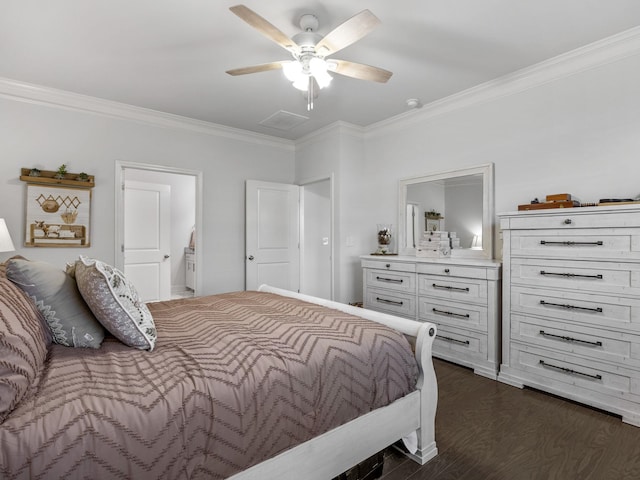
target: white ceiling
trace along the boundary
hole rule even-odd
[[[306,112],[306,98],[289,84],[279,70],[231,78],[225,70],[290,58],[286,51],[251,28],[227,9],[240,1],[191,0],[0,0],[0,77],[37,84],[293,140],[338,120],[364,127],[405,112],[408,98],[419,98],[423,105],[631,28],[640,25],[640,0],[409,0],[394,2],[386,0],[273,0],[269,1],[245,0],[246,5],[291,37],[299,31],[297,22],[302,13],[314,13],[320,21],[318,32],[323,35],[366,7],[383,21],[372,33],[338,53],[334,57],[381,67],[395,73],[386,85],[335,75],[330,88],[321,91],[312,112]],[[307,121],[288,131],[261,126],[259,122],[281,110],[310,117]]]

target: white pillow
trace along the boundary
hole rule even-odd
[[[125,344],[139,349],[152,350],[155,344],[157,334],[152,316],[145,303],[141,301],[133,284],[127,280],[119,270],[101,261],[80,256],[75,265],[75,276],[79,291],[87,304],[100,323],[113,335]]]

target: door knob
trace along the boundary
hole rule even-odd
[[[254,256],[253,255],[249,255],[248,258],[248,260],[252,261],[254,260]]]

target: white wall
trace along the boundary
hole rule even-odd
[[[637,34],[607,40],[597,45],[498,80],[366,129],[339,123],[300,140],[293,149],[292,143],[222,128],[218,134],[216,129],[191,122],[183,129],[173,117],[147,122],[154,114],[126,110],[103,102],[97,110],[105,115],[89,114],[76,98],[69,102],[70,108],[47,106],[68,101],[23,101],[39,91],[27,89],[18,95],[0,86],[0,141],[3,155],[0,165],[0,217],[5,218],[18,246],[23,242],[24,184],[18,178],[21,166],[51,170],[66,162],[72,172],[85,171],[97,177],[93,193],[92,246],[88,249],[19,248],[19,253],[31,258],[50,260],[61,265],[82,253],[114,261],[114,160],[182,167],[204,172],[203,287],[203,294],[244,288],[244,181],[249,178],[277,182],[301,183],[335,174],[336,300],[353,301],[363,297],[359,255],[374,251],[376,244],[375,228],[378,223],[394,224],[397,233],[397,182],[402,178],[494,162],[496,212],[516,210],[517,205],[553,193],[570,193],[584,201],[595,201],[603,197],[634,197],[640,193],[640,94],[640,41]]]
[[[330,128],[320,131],[299,142],[296,146],[296,183],[304,183],[309,179],[323,178],[334,174],[334,201],[335,211],[334,236],[335,240],[334,251],[334,299],[343,302],[350,302],[362,298],[362,285],[359,255],[366,251],[373,252],[377,244],[375,227],[377,222],[374,221],[370,231],[363,235],[361,228],[363,216],[370,214],[368,201],[359,195],[353,184],[362,180],[362,169],[365,168],[362,130],[355,127],[338,123]],[[394,223],[391,219],[377,223]],[[373,246],[369,246],[369,240],[373,240]]]
[[[76,109],[59,108],[45,104],[27,102],[5,96],[0,97],[0,144],[2,148],[2,160],[0,164],[0,217],[6,220],[19,254],[28,258],[46,260],[60,266],[82,254],[98,258],[110,263],[114,261],[115,161],[154,164],[203,172],[203,213],[202,294],[244,289],[244,181],[250,179],[291,183],[294,179],[294,149],[290,142],[220,129],[220,133],[213,127],[187,124],[186,128],[180,128],[181,120],[173,117],[156,122],[137,121],[141,111],[112,104],[107,105],[114,115],[100,115]],[[19,180],[20,167],[37,167],[43,170],[55,170],[61,163],[67,163],[69,172],[83,171],[96,176],[96,185],[93,191],[91,248],[23,248],[23,235],[25,183]],[[129,113],[137,120],[127,120]],[[145,116],[155,117],[152,112]]]
[[[515,211],[519,204],[554,193],[570,193],[585,201],[592,202],[604,197],[634,197],[640,193],[640,162],[636,161],[640,154],[640,96],[636,93],[640,81],[640,54],[626,58],[560,78],[521,92],[433,116],[426,115],[423,121],[416,115],[415,120],[400,130],[396,127],[367,136],[365,147],[369,174],[363,179],[361,195],[378,201],[379,189],[375,192],[368,186],[386,181],[385,196],[389,203],[384,212],[390,216],[394,207],[393,180],[383,168],[391,158],[396,158],[397,178],[493,162],[495,166],[495,192],[496,212]]]
[[[594,202],[603,197],[634,197],[640,194],[640,94],[640,53],[636,42],[632,47],[636,51],[620,53],[620,45],[616,45],[611,57],[606,57],[601,49],[594,49],[596,58],[591,64],[587,58],[566,58],[566,69],[560,59],[497,81],[475,92],[465,92],[455,99],[414,111],[401,118],[367,129],[363,143],[364,155],[351,156],[341,151],[335,152],[341,158],[331,158],[333,164],[339,164],[341,189],[340,215],[343,231],[339,240],[344,247],[346,235],[355,235],[357,248],[342,248],[340,257],[342,290],[337,292],[338,300],[351,301],[361,297],[361,276],[358,255],[371,252],[376,240],[372,233],[377,223],[397,223],[398,179],[493,162],[495,166],[495,212],[514,211],[519,204],[554,193],[570,193],[585,202]],[[324,161],[326,152],[312,152],[307,149],[304,156],[297,155],[296,175],[309,166]],[[330,141],[322,131],[324,144],[339,145],[347,136],[335,131]],[[497,230],[494,235],[500,257],[500,244]]]

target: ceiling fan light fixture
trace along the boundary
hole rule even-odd
[[[281,68],[286,77],[296,89],[306,93],[308,110],[313,110],[313,99],[318,95],[318,91],[329,86],[333,78],[329,72],[358,79],[386,83],[393,73],[383,69],[342,60],[325,60],[326,57],[332,55],[359,40],[380,24],[380,20],[367,9],[363,10],[336,27],[323,37],[317,33],[318,19],[314,14],[303,14],[299,20],[301,32],[291,38],[245,5],[237,5],[229,8],[234,14],[272,41],[289,51],[294,61],[282,61],[228,70],[227,73],[234,76],[267,71]]]
[[[327,63],[324,59],[317,57],[312,57],[309,62],[309,69],[311,74],[316,80],[320,89],[327,87],[331,83],[332,77],[328,73],[328,68]]]
[[[292,84],[296,89],[300,90],[305,92],[308,91],[309,85],[309,76],[306,75],[302,73],[299,76]]]
[[[289,61],[291,62],[284,63],[282,67],[283,68],[283,72],[286,77],[289,81],[294,82],[302,75],[302,64],[298,61]]]

